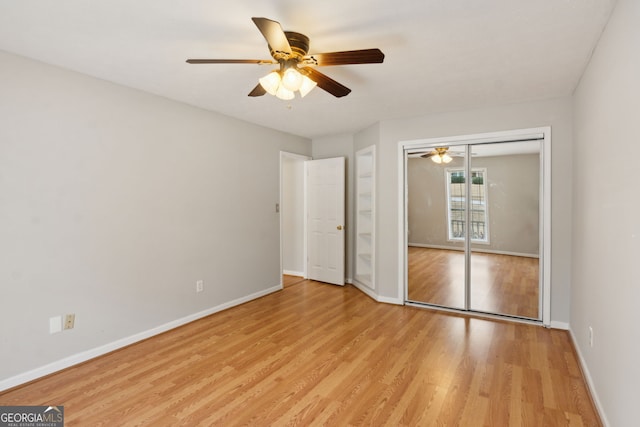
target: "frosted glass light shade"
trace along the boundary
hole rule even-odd
[[[294,92],[291,91],[285,88],[284,85],[280,85],[275,95],[278,98],[284,100],[290,100],[294,98]]]
[[[441,164],[443,159],[439,156],[441,155],[436,154],[436,155],[431,156],[431,159],[434,163]]]
[[[292,100],[295,96],[295,91],[299,90],[301,97],[306,96],[317,84],[306,76],[302,75],[299,71],[293,68],[290,68],[283,72],[275,70],[263,77],[259,79],[259,83],[265,90],[269,94],[284,100]]]
[[[299,91],[301,95],[301,97],[304,97],[318,84],[306,76],[302,76],[302,83],[299,89]]]
[[[284,73],[282,79],[282,85],[288,90],[292,92],[298,91],[303,83],[303,77],[296,69],[292,68],[288,68]]]
[[[281,79],[279,73],[276,71],[274,71],[259,79],[260,84],[268,93],[272,95],[276,95],[278,90],[280,86]]]
[[[452,161],[452,157],[445,153],[446,154],[442,155],[442,162],[446,164]]]

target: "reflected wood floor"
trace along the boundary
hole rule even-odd
[[[525,257],[473,252],[471,259],[471,310],[511,315],[534,319],[539,319],[539,276],[538,259]],[[464,308],[464,252],[460,251],[415,247],[408,247],[408,296],[411,301],[425,302],[455,308]]]
[[[213,315],[0,395],[0,405],[65,405],[66,426],[279,426],[283,425],[376,426],[600,426],[567,332],[528,325],[462,317],[409,307],[377,303],[352,286],[339,287],[305,280],[278,292]]]

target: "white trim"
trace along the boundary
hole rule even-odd
[[[543,310],[543,322],[546,326],[551,324],[551,247],[552,240],[551,233],[551,221],[552,217],[551,208],[551,137],[551,127],[542,128],[544,137],[541,149],[541,153],[543,161],[541,167],[540,176],[542,179],[542,202],[540,205],[540,212],[542,223],[542,233],[540,245],[542,249],[542,258],[541,262],[543,274],[542,281],[542,285],[543,291],[540,296]]]
[[[168,331],[216,313],[275,292],[282,290],[282,285],[278,285],[219,305],[175,320],[156,327],[83,352],[70,356],[15,376],[0,381],[0,392],[15,387],[61,370],[87,361]]]
[[[282,274],[284,275],[288,275],[295,276],[304,277],[304,272],[293,271],[289,270],[283,270]]]
[[[586,381],[588,388],[597,411],[602,422],[605,427],[609,427],[611,425],[608,420],[605,412],[596,390],[594,383],[587,365],[578,345],[573,331],[569,326],[568,330],[572,341],[572,344],[576,352],[582,373]]]
[[[540,259],[539,254],[532,254],[504,251],[489,249],[473,248],[472,252],[486,253],[493,254],[515,256]],[[441,245],[435,245],[416,243],[409,242],[407,246],[437,249],[449,250],[464,251],[464,247],[460,247]]]
[[[546,132],[550,131],[550,127],[541,127],[537,128],[520,129],[477,134],[445,137],[420,139],[416,140],[400,141],[403,150],[418,147],[435,147],[446,143],[446,145],[461,145],[515,141],[533,139],[539,139],[543,138]]]
[[[408,210],[407,195],[408,189],[406,172],[407,164],[407,159],[405,155],[406,144],[401,141],[398,145],[397,160],[398,158],[398,178],[397,182],[398,186],[397,192],[398,196],[398,216],[397,221],[398,233],[398,283],[398,299],[405,301],[407,297],[406,292],[407,274],[406,261],[408,258],[408,227],[407,214]]]
[[[355,280],[354,280],[352,284],[355,287],[377,302],[382,303],[397,305],[404,305],[404,301],[400,298],[396,298],[382,297],[377,294],[370,288],[366,285]]]
[[[541,240],[542,291],[540,295],[542,306],[542,324],[548,327],[551,323],[551,126],[467,135],[403,141],[399,141],[397,146],[398,176],[397,182],[398,188],[398,215],[397,219],[398,233],[398,284],[397,295],[404,300],[406,296],[406,290],[407,226],[407,204],[406,165],[405,150],[409,152],[422,148],[435,147],[441,145],[460,145],[520,141],[531,139],[543,139],[541,150],[541,188],[543,195],[540,205],[540,210],[542,226]]]
[[[377,300],[378,302],[383,303],[397,305],[405,305],[404,300],[400,298],[395,298],[379,296],[378,295]]]
[[[550,326],[550,328],[554,329],[565,330],[570,330],[569,324],[565,322],[553,321],[551,321]]]
[[[358,281],[359,280],[354,280],[352,284],[355,287],[364,293],[368,296],[376,301],[379,301],[379,297],[370,287],[365,284]]]

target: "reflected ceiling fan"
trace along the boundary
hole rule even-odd
[[[465,157],[465,151],[460,151],[460,147],[454,147],[453,150],[450,150],[451,147],[443,146],[441,147],[434,147],[432,151],[428,152],[418,152],[412,153],[407,156],[410,158],[430,158],[434,163],[441,164],[446,164],[451,162],[454,157]],[[477,156],[477,153],[473,152],[472,151],[471,156]]]
[[[449,147],[435,147],[430,153],[422,154],[418,157],[427,158],[431,158],[432,161],[439,164],[443,163],[445,164],[450,162],[453,160],[452,155],[455,156],[460,154],[458,153],[454,154],[452,153],[451,155],[448,153]]]
[[[185,62],[192,64],[277,64],[280,68],[259,79],[259,83],[248,95],[252,97],[262,96],[267,93],[286,100],[294,98],[296,90],[304,98],[316,85],[336,97],[342,97],[351,93],[350,89],[313,68],[319,66],[327,66],[357,64],[380,63],[384,62],[384,53],[379,49],[369,49],[312,54],[308,54],[309,48],[309,38],[301,33],[287,31],[283,31],[280,23],[266,18],[258,17],[252,17],[253,21],[267,41],[272,59],[263,60],[259,59],[189,59]]]

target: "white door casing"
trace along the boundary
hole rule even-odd
[[[314,280],[339,285],[344,285],[345,248],[345,231],[344,227],[345,211],[345,157],[306,161],[305,170],[307,201],[307,278]]]

